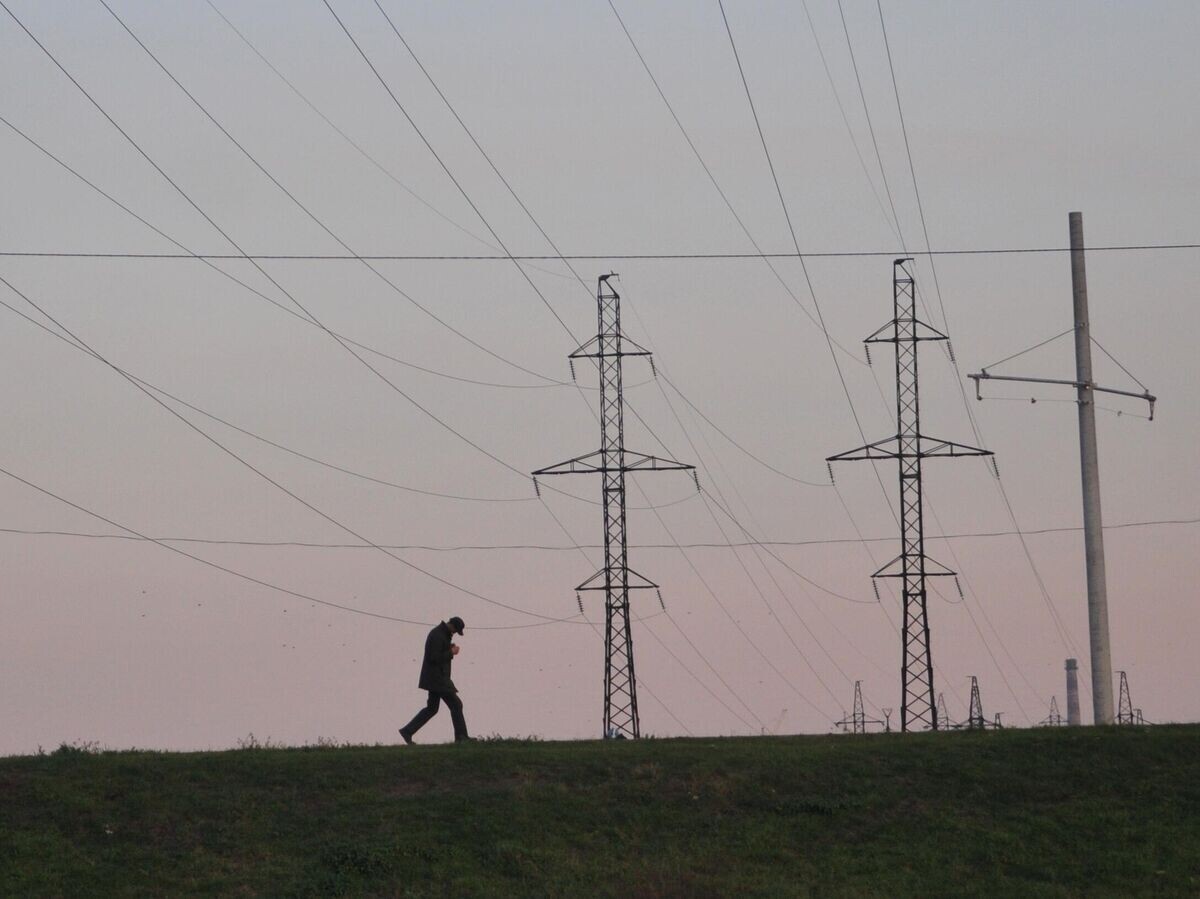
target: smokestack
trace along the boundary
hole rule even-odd
[[[1069,726],[1077,726],[1081,725],[1077,672],[1077,659],[1070,658],[1065,661],[1067,700],[1067,722]]]

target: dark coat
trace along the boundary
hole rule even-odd
[[[451,649],[452,633],[448,624],[442,622],[430,631],[426,640],[418,688],[437,693],[458,693],[451,677],[452,654]]]

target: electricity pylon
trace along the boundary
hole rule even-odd
[[[1082,217],[1080,212],[1069,212],[1070,261],[1072,278],[1076,379],[1068,380],[991,374],[985,367],[978,373],[967,375],[975,381],[977,399],[983,399],[980,388],[982,380],[995,380],[1041,384],[1070,385],[1076,389],[1085,545],[1085,566],[1088,596],[1089,635],[1094,719],[1096,725],[1113,724],[1112,679],[1111,658],[1095,412],[1097,393],[1108,393],[1145,400],[1149,405],[1149,418],[1153,421],[1156,398],[1143,386],[1143,393],[1098,386],[1093,379],[1091,351],[1093,340],[1090,333]]]
[[[1119,700],[1116,721],[1117,725],[1132,725],[1138,723],[1138,714],[1140,710],[1135,711],[1132,706],[1129,689],[1127,674],[1124,670],[1118,672],[1119,676]]]
[[[1052,696],[1051,698],[1048,716],[1039,722],[1040,726],[1055,727],[1061,727],[1064,723],[1057,704],[1056,696]]]
[[[966,723],[967,729],[984,729],[988,726],[982,709],[981,697],[977,677],[972,674],[971,681],[970,702],[968,719]]]
[[[855,681],[853,711],[851,717],[845,717],[835,724],[843,728],[843,732],[851,732],[855,734],[865,734],[867,724],[884,724],[880,720],[866,717],[864,707],[861,689],[861,681]]]
[[[838,461],[895,459],[899,463],[901,554],[871,576],[901,578],[903,597],[901,731],[939,728],[938,711],[934,701],[933,674],[927,606],[926,577],[955,575],[953,571],[925,556],[923,526],[922,460],[926,458],[992,455],[987,450],[925,436],[921,433],[918,380],[918,345],[920,341],[947,340],[947,335],[916,319],[915,281],[906,266],[912,259],[895,259],[893,278],[894,318],[867,338],[864,343],[892,343],[895,347],[897,436],[826,458],[827,462]]]
[[[627,567],[626,474],[630,472],[676,470],[694,472],[694,466],[624,449],[622,358],[629,356],[650,356],[649,352],[621,334],[620,295],[609,283],[610,274],[598,278],[597,300],[598,334],[569,355],[570,360],[585,358],[594,359],[599,369],[601,448],[597,451],[533,472],[536,481],[537,476],[585,473],[601,473],[605,553],[604,567],[577,587],[577,591],[604,591],[606,616],[603,728],[603,738],[636,738],[640,736],[635,670],[630,626],[629,591],[636,589],[658,589],[658,585]]]

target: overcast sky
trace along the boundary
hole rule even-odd
[[[817,315],[819,306],[866,440],[894,434],[893,361],[881,346],[867,367],[860,341],[891,317],[891,256],[926,247],[875,0],[821,0],[794,1],[724,4],[799,247],[806,253],[882,253],[808,258],[766,262],[754,254],[794,249],[717,3],[616,3],[616,9],[734,215],[680,131],[607,2],[382,3],[400,33],[529,212],[563,254],[591,255],[570,273],[452,115],[372,0],[329,1],[395,96],[394,102],[323,2],[107,0],[115,13],[229,134],[222,134],[100,2],[4,2],[78,85],[6,14],[0,13],[1,276],[0,405],[6,424],[0,470],[1,502],[0,753],[85,739],[113,747],[226,748],[241,739],[389,741],[425,698],[415,686],[426,627],[456,613],[468,623],[454,671],[473,733],[572,738],[599,735],[603,664],[601,632],[580,619],[573,588],[601,564],[598,480],[559,477],[536,496],[527,472],[597,448],[595,371],[579,365],[574,388],[565,356],[595,331],[595,276],[619,271],[627,334],[655,351],[659,380],[640,359],[627,360],[627,446],[698,464],[703,496],[684,474],[630,478],[630,564],[663,587],[634,597],[642,732],[659,735],[829,731],[860,679],[872,713],[899,706],[899,602],[884,588],[877,602],[868,574],[897,553],[895,466],[841,465],[832,488],[823,458],[863,443]],[[1089,247],[1200,243],[1198,6],[1190,2],[884,2],[882,7],[930,244],[940,250],[1065,247],[1068,211],[1081,210]],[[924,431],[973,444],[969,407],[1004,480],[978,459],[926,463],[927,530],[929,555],[963,573],[929,598],[934,666],[953,719],[965,718],[969,676],[979,675],[985,712],[1021,726],[1044,718],[1052,694],[1065,712],[1063,659],[1088,656],[1076,419],[1069,389],[990,386],[980,404],[964,375],[1071,328],[1070,264],[1066,253],[945,255],[915,264],[925,317],[951,333],[958,371],[938,345],[921,346]],[[1196,720],[1200,501],[1196,249],[1093,251],[1087,258],[1093,336],[1161,400],[1151,424],[1144,403],[1107,396],[1098,419],[1114,668],[1128,670],[1135,703],[1151,721]],[[510,261],[213,260],[37,256],[41,253],[492,256],[549,255],[521,271]],[[993,371],[1072,378],[1069,335]],[[1141,388],[1097,350],[1096,379],[1115,388]],[[203,540],[168,544],[244,577],[135,538],[88,511],[146,536]],[[174,396],[160,405],[59,328],[111,364]],[[729,254],[742,259],[620,259],[633,254]],[[451,736],[445,715],[421,733],[430,742]],[[599,594],[584,595],[587,621],[603,621]],[[846,44],[849,31],[872,133]],[[730,548],[749,538],[789,545]]]

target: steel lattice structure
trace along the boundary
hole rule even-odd
[[[922,459],[937,457],[988,456],[990,451],[922,435],[920,424],[918,345],[921,341],[948,340],[947,336],[917,318],[915,282],[907,266],[911,258],[894,259],[893,282],[894,318],[867,338],[864,343],[892,343],[895,350],[897,436],[829,457],[827,462],[895,459],[899,464],[901,554],[871,576],[901,579],[903,604],[901,730],[939,729],[938,710],[934,701],[933,674],[927,606],[926,577],[955,575],[953,571],[927,557],[924,550],[923,515]]]
[[[987,723],[982,708],[981,696],[977,678],[972,674],[968,718],[966,725],[967,729],[983,729],[987,727]]]
[[[605,655],[603,737],[608,738],[636,738],[640,736],[635,669],[630,624],[630,590],[655,589],[659,586],[629,568],[626,522],[626,474],[630,472],[673,470],[694,471],[694,466],[625,449],[624,440],[622,361],[625,356],[650,356],[649,352],[621,334],[620,295],[608,282],[614,275],[599,276],[597,292],[598,334],[571,354],[569,359],[595,359],[599,370],[601,449],[534,472],[533,476],[594,473],[602,474],[602,502],[605,552],[604,567],[577,587],[577,591],[605,591]]]
[[[1049,712],[1046,718],[1042,719],[1039,723],[1041,726],[1054,727],[1059,727],[1064,726],[1064,722],[1058,706],[1056,696],[1052,696],[1050,701]]]
[[[868,723],[877,725],[885,723],[877,719],[867,717],[865,713],[860,681],[855,681],[854,692],[853,710],[850,717],[846,717],[835,723],[842,728],[844,732],[851,732],[855,734],[865,734]]]
[[[1119,676],[1119,697],[1116,721],[1117,725],[1132,725],[1139,722],[1140,709],[1135,711],[1132,705],[1129,688],[1127,673],[1123,670],[1118,672]]]

